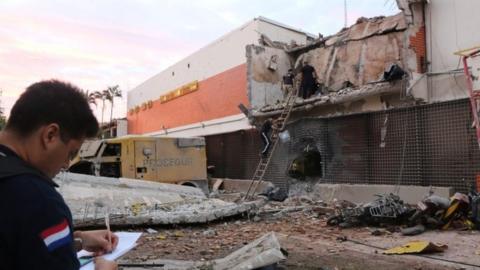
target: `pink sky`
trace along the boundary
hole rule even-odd
[[[343,1],[317,0],[292,1],[278,0],[255,1],[251,0],[212,0],[192,1],[180,0],[176,1],[132,0],[117,1],[109,0],[96,1],[12,0],[1,0],[0,5],[0,88],[4,93],[0,103],[8,115],[11,107],[21,92],[29,85],[40,80],[54,78],[68,81],[90,91],[102,90],[109,86],[118,84],[125,93],[157,73],[192,53],[215,39],[257,16],[263,16],[314,33],[333,34],[343,26]],[[393,0],[348,0],[349,8],[349,22],[353,23],[359,16],[391,15],[399,11],[391,5]],[[115,117],[124,117],[126,113],[126,98],[117,101],[114,112]],[[100,107],[94,110],[100,120]]]
[[[185,45],[171,37],[163,37],[157,32],[155,37],[122,30],[88,26],[62,19],[51,17],[36,17],[20,18],[7,14],[0,14],[1,25],[0,30],[0,87],[3,91],[2,105],[8,114],[9,110],[20,93],[30,84],[40,80],[54,78],[72,82],[82,88],[92,91],[105,89],[107,86],[119,84],[124,91],[128,90],[177,60],[194,49],[191,45]],[[125,116],[126,107],[126,100],[119,100],[115,110],[115,116]]]

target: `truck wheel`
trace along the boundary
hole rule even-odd
[[[208,196],[209,193],[208,182],[207,180],[190,180],[192,181],[187,181],[178,183],[178,184],[185,186],[195,187],[201,189],[204,194]]]

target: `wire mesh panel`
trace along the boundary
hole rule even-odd
[[[237,179],[251,179],[255,169],[260,159],[260,153],[262,145],[259,132],[254,129],[249,130],[245,130],[224,134],[208,136],[206,138],[207,166],[215,166],[213,177]]]
[[[336,183],[441,186],[451,186],[460,191],[466,191],[467,183],[473,183],[476,175],[480,173],[480,151],[476,143],[475,129],[471,127],[472,123],[468,99],[402,108],[385,111],[330,118],[314,118],[302,119],[288,124],[287,129],[290,134],[290,140],[286,142],[280,141],[265,175],[265,180],[270,181],[283,188],[288,188],[288,182],[301,181]],[[217,166],[215,176],[250,180],[259,160],[259,154],[262,144],[257,130],[249,130],[207,137],[207,150],[208,164]],[[287,172],[292,163],[305,149],[316,150],[321,154],[322,175],[295,180],[288,176]]]
[[[419,176],[421,169],[419,166],[420,158],[420,151],[421,143],[418,139],[417,133],[418,129],[417,117],[417,111],[415,107],[384,113],[378,113],[370,114],[367,128],[369,133],[368,142],[368,149],[366,149],[369,158],[368,163],[368,174],[367,183],[374,184],[391,184],[422,185]]]
[[[311,119],[299,121],[289,124],[288,129],[292,135],[292,142],[282,147],[288,147],[288,152],[280,148],[281,154],[275,153],[273,163],[275,170],[268,170],[265,178],[275,183],[285,182],[289,177],[277,167],[288,166],[301,150],[301,141],[313,141],[323,156],[325,171],[324,175],[313,180],[331,183],[374,184],[440,186],[451,186],[460,191],[466,191],[467,183],[473,183],[476,175],[480,173],[480,152],[475,140],[475,130],[471,128],[471,120],[468,99],[455,101],[397,109],[381,112],[369,113],[325,119]],[[313,181],[307,177],[304,181]]]
[[[365,115],[357,115],[355,116],[334,118],[327,121],[327,130],[328,134],[326,144],[327,154],[324,159],[326,163],[325,181],[341,183],[364,183],[367,177],[368,155],[368,129],[366,128],[368,117]]]
[[[287,127],[290,139],[289,141],[285,141],[279,140],[278,144],[272,157],[272,161],[269,166],[266,172],[265,180],[273,182],[277,186],[281,188],[287,189],[289,182],[288,171],[294,159],[299,157],[300,154],[305,151],[317,151],[322,154],[327,152],[326,145],[327,147],[327,131],[326,120],[312,119],[301,119],[294,124]],[[308,179],[307,180],[312,181],[312,179]]]
[[[430,106],[422,107],[422,117],[424,129],[422,133],[424,137],[423,168],[423,179],[425,184],[447,186],[453,186],[460,190],[465,191],[466,187],[464,180],[471,183],[475,179],[475,175],[480,172],[479,164],[480,152],[475,137],[475,129],[471,127],[472,121],[468,101],[462,100]]]

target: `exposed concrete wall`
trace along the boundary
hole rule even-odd
[[[283,100],[282,82],[282,78],[292,66],[289,55],[284,50],[275,48],[252,45],[246,47],[247,53],[247,85],[250,104],[253,109],[257,109],[269,104],[274,104]]]
[[[319,81],[329,88],[330,91],[337,91],[345,87],[344,84],[347,81],[356,86],[360,86],[370,82],[379,80],[384,70],[392,64],[397,64],[402,67],[404,66],[403,60],[405,57],[405,37],[404,33],[407,27],[404,16],[401,13],[394,16],[383,18],[366,19],[354,25],[350,28],[333,36],[326,39],[324,45],[309,51],[300,56],[297,63],[304,59],[308,60],[315,69],[318,75]]]
[[[377,194],[386,194],[393,193],[395,189],[395,185],[360,185],[338,184],[316,184],[313,189],[309,194],[311,196],[315,199],[323,200],[327,202],[331,202],[335,199],[340,200],[345,200],[356,203],[366,203],[374,200]],[[442,197],[449,198],[453,193],[453,189],[448,187],[434,187],[412,186],[407,186],[403,185],[399,187],[399,192],[398,194],[403,201],[410,204],[415,204],[423,199],[428,195],[430,190],[434,191],[434,194]],[[290,193],[299,192],[304,193],[305,187],[296,187],[299,191],[292,187]]]
[[[294,106],[293,113],[290,117],[291,121],[308,116],[319,117],[328,117],[366,112],[380,111],[385,109],[402,107],[415,104],[413,99],[403,97],[401,94],[405,86],[406,82],[402,80],[390,83],[386,82],[366,85],[356,89],[349,88],[343,89],[337,92],[332,92],[327,95],[317,95],[305,100],[297,99]],[[283,108],[283,104],[270,105],[263,108],[258,112],[253,113],[254,117],[264,118],[279,114]]]

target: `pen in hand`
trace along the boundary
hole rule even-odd
[[[107,214],[105,216],[105,223],[107,231],[108,239],[108,241],[112,250],[109,251],[109,253],[113,251],[113,247],[111,239],[111,233],[109,221],[109,212],[107,212]]]

